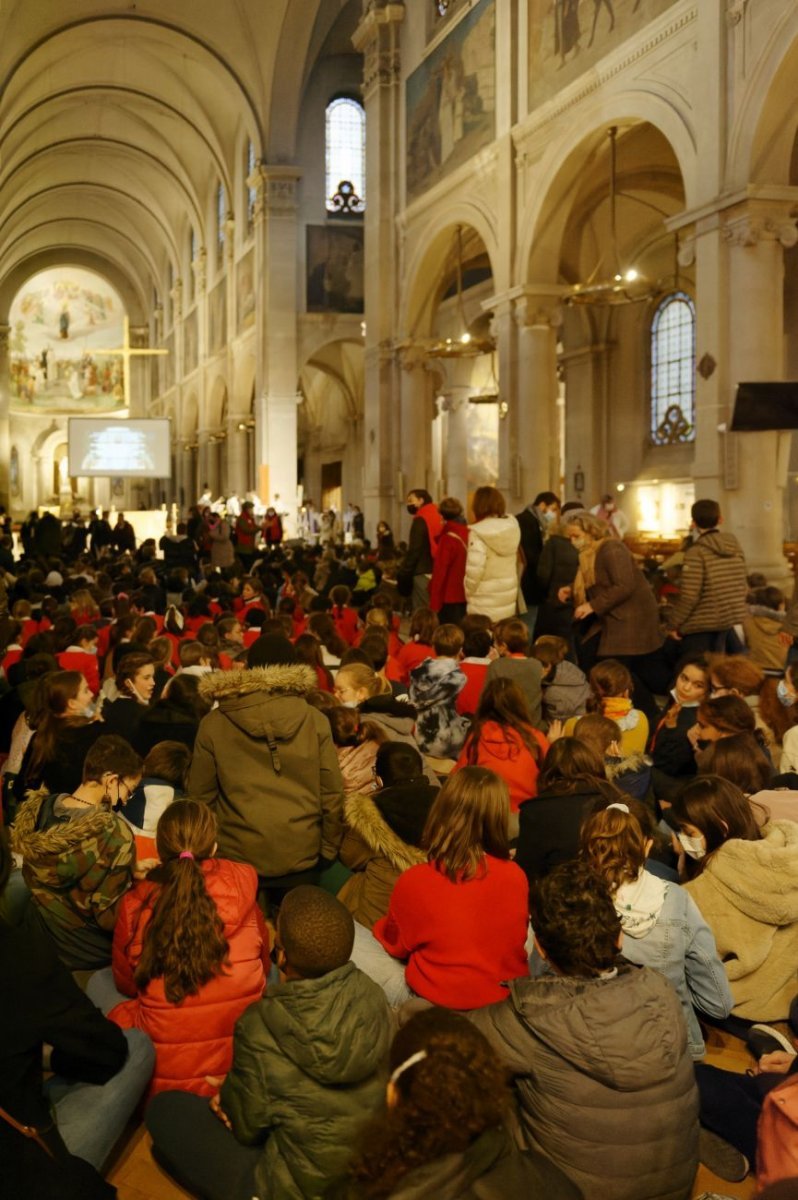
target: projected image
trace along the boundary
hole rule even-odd
[[[109,427],[91,434],[89,440],[89,447],[80,464],[79,474],[102,469],[110,474],[118,474],[125,471],[137,471],[155,472],[155,463],[148,447],[146,434],[140,430],[128,428],[120,424],[119,428]]]

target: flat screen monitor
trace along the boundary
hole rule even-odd
[[[119,478],[171,478],[170,419],[138,419],[69,418],[68,425],[68,444],[69,474],[73,477],[97,476]]]
[[[740,383],[737,389],[732,417],[728,428],[733,432],[798,429],[798,382],[765,382],[761,383]]]

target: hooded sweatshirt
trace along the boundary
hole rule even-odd
[[[565,660],[557,664],[551,678],[543,681],[543,710],[547,721],[566,720],[572,717],[584,715],[587,710],[586,705],[591,693],[590,686],[585,675],[577,665]]]
[[[526,1145],[543,1153],[579,1187],[585,1197],[607,1196],[615,1200],[686,1200],[690,1193],[698,1162],[698,1098],[680,1003],[671,985],[658,971],[623,965],[603,979],[553,975],[510,982],[510,999],[470,1015],[515,1077]]]
[[[667,627],[682,634],[726,630],[744,621],[747,613],[746,603],[747,591],[746,566],[742,550],[737,540],[733,535],[714,529],[701,534],[695,543],[686,550],[682,571],[679,596],[666,618]]]
[[[344,1174],[361,1127],[383,1103],[387,1075],[386,1062],[393,1029],[384,991],[350,962],[317,979],[290,980],[270,988],[266,998],[251,1006],[237,1023],[234,1041],[234,1063],[221,1088],[221,1107],[230,1119],[237,1141],[251,1146],[266,1141],[254,1176],[258,1194],[273,1200],[314,1200],[323,1196],[329,1186]]]
[[[455,770],[471,764],[489,768],[508,784],[511,812],[517,812],[521,802],[537,795],[537,780],[540,767],[549,748],[548,740],[539,730],[529,727],[529,733],[540,749],[536,758],[515,730],[501,726],[498,722],[486,721],[482,728],[475,764],[470,763],[470,737],[466,742],[457,760]]]
[[[506,515],[502,517],[488,517],[469,527],[469,532],[465,578],[465,589],[468,612],[486,614],[494,622],[516,614],[519,589],[518,574],[518,551],[520,540],[520,528],[515,517]]]
[[[713,933],[732,988],[735,1015],[756,1021],[785,1020],[798,989],[798,823],[778,819],[762,827],[762,840],[729,839],[709,857],[701,874],[686,885]]]
[[[219,705],[201,720],[195,744],[188,789],[190,796],[213,807],[219,824],[219,855],[252,864],[261,876],[276,878],[314,868],[321,857],[331,860],[336,857],[342,834],[343,783],[328,720],[304,698],[318,684],[313,669],[303,664],[267,666],[207,674],[199,683],[200,694]]]
[[[469,720],[456,711],[456,699],[466,683],[466,675],[460,670],[456,660],[447,656],[427,660],[410,672],[409,695],[410,701],[417,710],[415,735],[418,746],[422,753],[445,758],[455,758],[461,749],[469,727]]]

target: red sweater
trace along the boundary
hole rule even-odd
[[[548,740],[540,731],[530,726],[528,730],[541,749],[537,762],[518,734],[514,729],[506,729],[495,722],[486,722],[483,728],[475,764],[492,770],[507,783],[510,795],[510,809],[517,813],[520,802],[537,796],[537,782],[539,771],[549,747]],[[455,766],[455,770],[471,764],[469,757],[471,738],[468,737]]]
[[[350,646],[355,646],[360,622],[357,610],[348,606],[339,606],[332,609],[331,614],[338,635]]]
[[[121,1028],[142,1028],[152,1039],[156,1053],[156,1064],[149,1095],[172,1088],[209,1096],[216,1090],[206,1083],[205,1075],[224,1076],[232,1065],[234,1024],[248,1006],[263,997],[269,964],[269,935],[256,902],[257,875],[251,866],[223,859],[209,859],[202,862],[206,885],[224,923],[224,935],[229,945],[229,958],[224,971],[178,1005],[167,1002],[162,978],[152,979],[139,994],[133,976],[141,956],[144,932],[152,914],[146,902],[159,885],[146,881],[137,883],[122,899],[114,932],[113,947],[113,975],[118,989],[135,998],[118,1005],[108,1014]]]
[[[401,678],[404,683],[408,684],[410,672],[426,660],[435,657],[435,651],[431,645],[413,641],[409,641],[403,645],[399,653],[396,657],[396,662],[402,673]]]
[[[67,671],[79,671],[84,677],[93,694],[96,696],[100,689],[98,655],[83,651],[78,647],[70,647],[56,656],[61,669]]]
[[[485,856],[486,871],[467,881],[454,883],[433,864],[422,864],[405,871],[394,885],[387,916],[377,922],[372,932],[393,957],[407,959],[406,982],[418,995],[438,1005],[452,1009],[466,1010],[481,1007],[507,998],[506,981],[529,975],[525,944],[529,922],[528,883],[522,870],[514,863]]]
[[[476,712],[480,696],[484,687],[489,662],[471,662],[464,660],[459,663],[460,669],[466,677],[466,684],[457,696],[456,708],[459,713],[470,716]]]
[[[467,551],[468,527],[457,522],[450,521],[445,523],[439,540],[429,587],[430,607],[437,613],[444,604],[466,604],[464,584]]]

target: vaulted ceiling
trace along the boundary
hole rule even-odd
[[[111,0],[7,0],[0,8],[0,320],[18,285],[36,269],[60,260],[99,267],[115,282],[141,320],[155,290],[161,293],[169,262],[178,275],[191,226],[200,246],[212,243],[213,195],[217,179],[223,182],[232,206],[238,158],[251,138],[257,157],[268,163],[291,162],[294,156],[303,90],[319,55],[338,51],[336,30],[351,24],[351,0]]]

